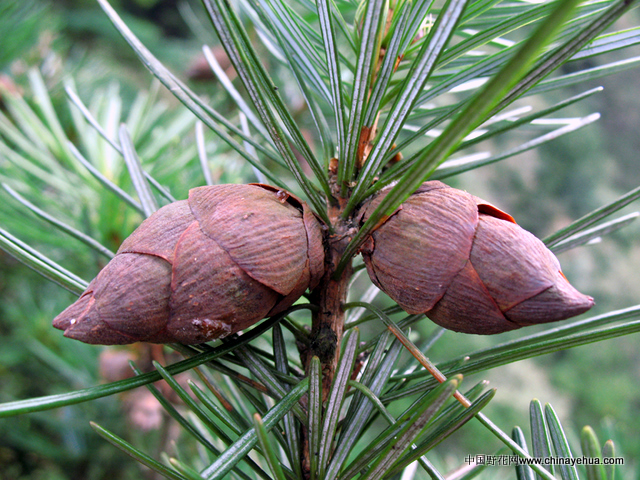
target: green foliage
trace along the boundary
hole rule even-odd
[[[29,69],[25,95],[0,89],[0,174],[5,202],[0,203],[0,249],[76,295],[138,223],[162,205],[185,197],[190,186],[263,180],[303,196],[330,230],[336,226],[328,210],[344,199],[342,219],[350,217],[364,199],[391,184],[390,193],[352,239],[339,265],[345,269],[369,232],[396,209],[426,178],[445,178],[507,159],[594,122],[598,116],[588,114],[528,135],[527,129],[601,91],[593,88],[534,110],[522,107],[523,99],[636,66],[637,57],[592,68],[579,61],[633,46],[640,40],[638,28],[602,33],[634,3],[608,0],[580,4],[573,0],[542,3],[450,0],[439,6],[427,1],[371,2],[284,0],[244,2],[203,1],[206,11],[238,78],[232,79],[208,46],[203,52],[227,98],[206,99],[157,58],[106,0],[97,0],[107,16],[157,81],[130,101],[124,100],[116,83],[81,96],[69,79],[63,91],[50,92],[39,69]],[[460,394],[462,377],[525,359],[640,331],[639,305],[611,311],[456,354],[449,352],[436,364],[424,356],[443,334],[416,324],[419,319],[376,297],[377,289],[353,290],[340,357],[329,391],[322,392],[324,373],[316,356],[306,366],[295,349],[309,340],[305,327],[316,305],[301,303],[233,338],[196,346],[173,345],[149,354],[153,357],[133,376],[103,383],[87,366],[97,363],[97,349],[58,338],[50,332],[49,320],[71,299],[22,271],[7,277],[21,296],[0,307],[17,318],[37,287],[42,289],[36,308],[24,308],[24,323],[2,325],[2,376],[31,374],[20,362],[32,354],[65,388],[11,384],[3,392],[0,416],[12,432],[4,441],[43,456],[68,455],[72,444],[102,452],[108,447],[89,432],[88,418],[102,418],[90,426],[100,436],[160,476],[173,479],[274,478],[351,479],[398,478],[415,461],[430,478],[443,478],[435,447],[473,420],[519,458],[571,456],[571,447],[554,411],[531,402],[531,451],[519,429],[509,437],[483,411],[496,393],[482,382]],[[640,196],[637,187],[552,233],[544,241],[555,252],[571,250],[631,224],[638,213],[610,218]],[[145,385],[163,408],[164,425],[179,425],[179,434],[154,440],[125,430],[113,396]],[[592,430],[582,430],[582,454],[594,458],[613,457],[612,442],[601,447]],[[614,479],[612,469],[589,466],[585,469],[559,468],[560,478]],[[21,18],[24,48],[38,14],[9,5],[10,14]],[[37,434],[26,418],[62,433],[64,449]],[[517,479],[555,478],[539,465],[515,467]],[[511,137],[515,143],[492,155],[474,156],[482,142],[499,142]],[[169,108],[160,83],[185,107]],[[186,358],[164,367],[157,361],[176,352]],[[408,331],[414,325],[414,336],[429,335],[419,348]],[[463,479],[482,474],[482,468],[470,466]],[[64,416],[82,415],[81,427]],[[57,419],[44,412],[56,408],[63,414]],[[291,107],[292,99],[305,103],[297,112]],[[335,180],[327,173],[338,159]],[[553,73],[567,63],[574,71]],[[107,474],[88,469],[93,479]],[[83,451],[77,457],[94,459]]]
[[[572,480],[582,478],[590,480],[613,480],[616,462],[613,444],[612,440],[607,441],[601,449],[597,436],[591,426],[585,426],[581,432],[581,456],[574,454],[570,446],[563,428],[554,409],[548,403],[543,409],[539,401],[535,399],[530,403],[530,419],[532,450],[534,458],[539,459],[547,471],[551,474],[557,473],[562,480]],[[518,480],[535,479],[535,474],[529,466],[523,463],[516,466],[516,472]],[[512,433],[513,438],[524,450],[528,449],[524,434],[520,428],[516,426]]]
[[[33,1],[21,2],[12,0],[8,0],[0,5],[0,30],[6,38],[12,38],[10,42],[3,42],[3,47],[0,53],[0,72],[4,71],[10,62],[22,54],[31,47],[37,40],[38,25],[45,13],[45,9]]]

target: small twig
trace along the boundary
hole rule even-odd
[[[394,323],[389,323],[385,325],[403,345],[423,366],[439,383],[443,383],[448,379],[445,375],[441,373],[437,367],[419,350]],[[457,389],[453,396],[467,409],[472,403],[462,394]]]

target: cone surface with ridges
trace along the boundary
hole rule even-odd
[[[474,196],[436,181],[425,183],[384,223],[374,231],[361,250],[371,279],[406,311],[413,314],[423,313],[441,326],[459,332],[483,334],[494,334],[528,325],[565,319],[589,310],[594,304],[591,297],[582,294],[572,287],[562,273],[557,259],[540,240],[517,225],[510,215]],[[384,191],[362,207],[359,217],[363,222],[386,195]]]
[[[178,342],[188,344],[201,343],[239,331],[266,317],[283,311],[296,301],[308,287],[316,284],[324,273],[324,255],[321,226],[305,204],[292,195],[269,186],[253,185],[221,185],[191,189],[188,199],[164,206],[148,218],[123,243],[114,258],[97,276],[78,300],[54,319],[54,326],[65,331],[64,335],[87,343],[106,344],[124,344],[139,341],[158,343]]]

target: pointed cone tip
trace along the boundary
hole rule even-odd
[[[512,308],[504,312],[508,319],[521,325],[521,326],[540,323],[544,323],[562,320],[585,313],[595,305],[594,298],[581,293],[570,284],[561,272],[559,274],[554,285],[537,295],[526,300]]]
[[[84,343],[91,344],[112,345],[133,343],[135,340],[111,329],[101,320],[95,307],[95,300],[91,292],[84,295],[73,304],[56,317],[53,321],[53,326],[64,331],[64,336],[68,338],[80,341]]]
[[[84,317],[76,322],[64,331],[64,336],[68,338],[80,341],[84,343],[98,345],[121,345],[133,343],[137,341],[109,328],[106,324],[95,317],[91,318]]]
[[[55,328],[62,330],[66,330],[74,325],[91,307],[93,303],[93,297],[92,292],[85,292],[79,299],[55,317],[52,323]]]

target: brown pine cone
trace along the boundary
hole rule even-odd
[[[287,192],[266,185],[220,185],[191,189],[188,199],[167,205],[150,216],[123,242],[116,255],[90,284],[78,300],[54,319],[54,327],[64,330],[67,337],[94,344],[124,344],[137,342],[197,344],[229,335],[288,308],[309,288],[313,288],[324,274],[324,254],[321,225],[306,204]]]
[[[559,261],[541,241],[517,225],[511,216],[476,197],[437,181],[431,181],[423,184],[388,220],[375,230],[361,249],[368,272],[373,282],[410,314],[424,313],[437,324],[458,332],[481,334],[495,334],[527,325],[556,321],[580,314],[590,309],[594,303],[592,298],[582,294],[571,286],[561,271]],[[362,207],[360,215],[364,222],[385,195],[384,191]]]

